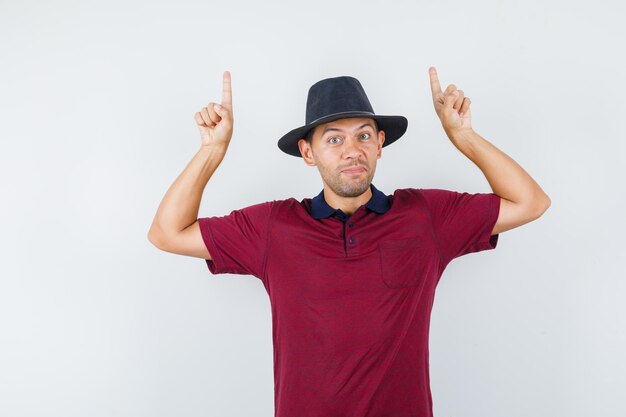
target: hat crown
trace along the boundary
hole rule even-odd
[[[341,76],[337,77],[327,78],[317,82],[311,86],[308,93],[305,119],[307,125],[328,115],[345,112],[365,112],[374,115],[374,111],[364,90],[361,84],[356,78],[349,76]]]

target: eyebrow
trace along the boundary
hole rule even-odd
[[[344,132],[341,129],[333,127],[327,127],[323,130],[322,135],[323,136],[326,132],[331,131],[335,131]],[[368,122],[369,123],[365,123],[357,128],[357,130],[359,130],[367,126],[371,127],[373,130],[374,128],[372,124]]]

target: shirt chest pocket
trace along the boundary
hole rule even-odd
[[[436,266],[438,262],[437,252],[433,247],[431,241],[416,237],[410,238],[386,240],[380,241],[378,246],[380,258],[381,272],[381,278],[385,285],[390,288],[404,288],[415,287],[425,282],[430,275],[436,271]]]

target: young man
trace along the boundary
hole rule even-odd
[[[483,172],[494,192],[471,194],[439,189],[402,188],[387,196],[371,184],[382,148],[402,137],[408,125],[405,117],[376,115],[359,81],[347,76],[324,79],[311,86],[307,100],[306,123],[283,136],[278,142],[279,149],[319,169],[324,188],[315,198],[274,200],[231,211],[230,215],[197,218],[203,189],[224,156],[232,135],[233,121],[230,72],[224,71],[222,105],[210,104],[194,115],[203,141],[199,151],[167,192],[156,214],[148,239],[161,250],[205,259],[211,273],[252,274],[261,280],[271,300],[274,351],[275,411],[276,417],[432,417],[428,354],[429,321],[436,286],[447,264],[458,256],[496,248],[499,234],[539,218],[549,206],[551,201],[535,181],[513,160],[472,130],[470,100],[452,84],[442,91],[434,67],[429,68],[434,108],[450,141]]]

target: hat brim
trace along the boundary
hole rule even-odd
[[[304,139],[309,130],[321,124],[345,118],[371,118],[376,121],[379,129],[385,131],[385,140],[382,147],[387,146],[399,139],[406,131],[408,126],[408,121],[404,116],[394,115],[375,115],[368,112],[356,111],[352,112],[345,112],[329,115],[319,119],[307,125],[302,126],[292,130],[279,139],[278,146],[282,151],[290,155],[298,157],[302,157],[298,145],[299,139]]]

